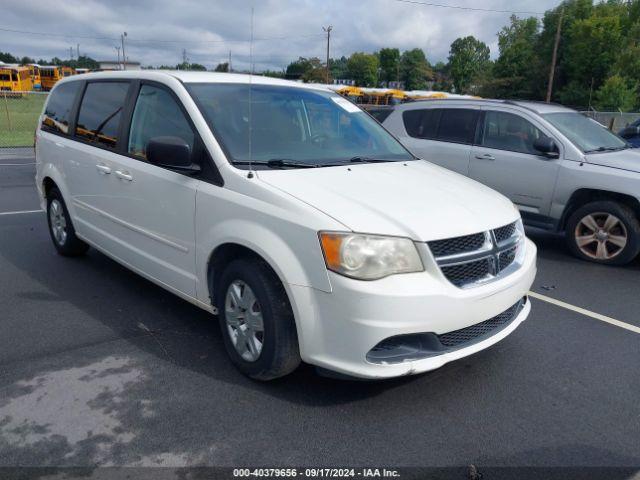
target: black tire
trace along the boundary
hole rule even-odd
[[[243,373],[252,378],[265,381],[284,376],[295,370],[301,362],[294,316],[286,293],[280,281],[272,270],[263,261],[251,259],[239,259],[231,262],[222,273],[215,292],[215,303],[219,311],[218,316],[226,349],[234,365]],[[229,288],[236,281],[244,282],[252,291],[259,304],[263,322],[262,349],[255,361],[247,361],[235,348],[227,323],[226,299]]]
[[[63,198],[57,187],[52,187],[47,194],[47,219],[50,235],[54,245],[59,254],[70,257],[79,256],[85,254],[90,247],[77,237],[67,208]],[[51,209],[57,207],[62,209],[62,213],[66,224],[64,228],[66,235],[64,239],[60,238],[56,238],[53,227]]]
[[[612,201],[604,200],[589,203],[577,209],[569,218],[566,226],[565,235],[568,246],[574,255],[584,260],[607,265],[623,265],[632,261],[640,251],[640,222],[632,209],[625,205]],[[589,254],[585,253],[579,246],[576,237],[581,233],[589,233],[590,229],[584,230],[584,225],[579,223],[590,214],[596,219],[600,227],[607,215],[614,215],[622,225],[617,225],[614,232],[617,236],[626,235],[627,241],[623,248],[608,243],[606,248],[611,249],[611,258],[594,258],[592,250],[597,247],[597,243],[591,243],[586,248]],[[578,227],[583,230],[579,232]]]

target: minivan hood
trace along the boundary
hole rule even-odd
[[[585,156],[588,163],[636,172],[640,172],[640,149],[629,148],[624,150],[609,152],[589,154]]]
[[[421,160],[403,162],[373,163],[347,166],[285,170],[263,170],[256,172],[260,180],[287,193],[327,214],[353,231],[368,233],[409,237],[416,241],[427,241],[475,233],[505,225],[519,218],[519,213],[509,200],[491,189],[463,176]]]

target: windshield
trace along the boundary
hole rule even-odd
[[[605,151],[620,150],[628,147],[626,142],[612,133],[603,126],[594,120],[586,117],[578,112],[546,113],[543,116],[573,143],[585,153],[591,153]]]
[[[344,98],[333,93],[301,88],[264,85],[234,84],[192,84],[187,87],[199,106],[208,123],[233,163],[241,164],[249,161],[281,166],[287,161],[287,166],[319,166],[344,163],[351,161],[397,161],[414,159],[403,147],[372,118]]]

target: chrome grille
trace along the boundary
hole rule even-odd
[[[488,320],[479,323],[465,328],[439,335],[438,338],[443,345],[450,348],[455,347],[460,347],[461,345],[480,340],[484,337],[488,336],[500,328],[511,322],[518,314],[523,304],[522,299],[520,301],[505,311]]]
[[[477,250],[481,248],[485,241],[485,233],[479,233],[475,234],[428,242],[428,244],[432,252],[436,256],[444,256],[457,254]]]
[[[501,243],[510,238],[516,233],[516,223],[515,222],[496,229],[493,231],[497,242]]]
[[[508,267],[515,260],[517,249],[517,247],[512,247],[511,249],[504,251],[499,254],[499,270],[501,271]]]
[[[441,267],[442,272],[448,279],[453,284],[460,287],[468,283],[471,279],[478,280],[488,276],[490,273],[490,264],[489,259],[485,258],[480,260],[454,265]]]
[[[429,247],[444,276],[454,285],[461,288],[482,283],[497,277],[514,264],[521,238],[521,234],[517,227],[517,221],[490,231],[447,239],[428,242]]]

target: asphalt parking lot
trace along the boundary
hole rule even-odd
[[[539,270],[534,292],[618,320],[620,326],[535,298],[531,315],[511,336],[489,349],[428,374],[382,382],[353,382],[320,378],[310,366],[273,383],[258,383],[241,376],[228,361],[214,317],[175,297],[93,250],[84,258],[68,259],[56,254],[48,235],[45,216],[39,209],[33,179],[35,168],[31,157],[0,157],[0,466],[188,465],[351,466],[640,466],[640,332],[639,297],[640,260],[625,268],[609,268],[588,264],[570,257],[560,239],[532,232],[531,237],[539,247]]]

